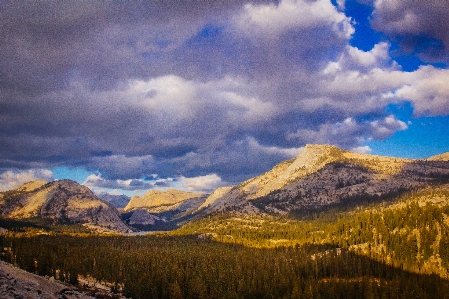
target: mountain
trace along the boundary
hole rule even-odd
[[[306,145],[305,149],[295,158],[278,164],[271,170],[259,176],[248,180],[224,193],[221,197],[215,199],[202,213],[207,214],[219,211],[236,211],[250,213],[285,214],[298,211],[323,207],[335,204],[355,204],[359,201],[377,200],[403,192],[447,181],[449,180],[449,162],[440,159],[430,160],[414,160],[355,153],[347,151],[328,145]]]
[[[130,197],[123,194],[119,195],[110,194],[105,192],[103,192],[96,195],[102,200],[110,203],[119,209],[125,208],[128,203],[129,203],[130,199]]]
[[[149,190],[145,195],[141,196],[133,196],[125,208],[125,212],[139,208],[145,208],[148,212],[155,213],[159,213],[164,212],[175,209],[180,206],[184,201],[196,198],[203,198],[206,196],[204,194],[200,193],[187,192],[173,189],[170,189],[166,191],[153,190]]]
[[[48,183],[40,181],[27,183],[16,189],[0,193],[0,217],[8,219],[41,219],[50,221],[54,224],[80,224],[92,230],[100,232],[126,232],[130,230],[120,219],[120,214],[114,206],[101,200],[88,188],[70,180],[61,180]]]
[[[124,210],[122,217],[126,223],[136,228],[146,230],[164,230],[176,228],[176,225],[181,221],[185,221],[191,218],[193,213],[205,202],[208,195],[201,193],[188,192],[172,189],[166,191],[150,190],[143,196],[133,196]]]

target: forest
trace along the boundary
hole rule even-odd
[[[310,245],[269,248],[251,248],[236,244],[227,244],[196,236],[185,237],[147,236],[126,237],[122,236],[94,236],[84,237],[64,235],[51,235],[27,236],[0,237],[3,260],[13,263],[30,272],[54,277],[67,282],[77,283],[79,277],[93,277],[129,297],[136,298],[449,298],[449,282],[435,275],[411,273],[361,255],[329,245]]]

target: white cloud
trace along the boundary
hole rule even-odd
[[[290,133],[287,137],[288,139],[299,140],[306,143],[328,143],[343,147],[356,143],[362,143],[368,140],[376,139],[379,140],[387,138],[391,136],[397,131],[406,130],[408,127],[406,123],[397,119],[394,115],[390,115],[384,118],[369,122],[358,122],[352,118],[347,118],[342,122],[322,124],[318,130],[304,129],[300,129],[293,133]],[[361,146],[351,148],[361,150],[365,149]]]
[[[243,13],[239,15],[236,21],[237,26],[241,31],[249,36],[256,36],[260,37],[264,35],[271,38],[274,38],[283,32],[293,29],[305,29],[326,26],[330,26],[332,30],[343,38],[347,39],[353,34],[354,30],[349,19],[342,13],[338,12],[336,8],[328,0],[308,1],[283,0],[278,4],[259,5],[249,4],[246,5]]]
[[[154,115],[158,115],[168,121],[173,121],[194,118],[195,104],[198,97],[197,88],[193,82],[184,79],[178,76],[170,75],[154,78],[148,81],[135,81],[130,85],[130,89],[126,92],[125,97],[129,98],[136,105],[141,107]]]
[[[188,178],[183,176],[181,176],[179,180],[182,189],[185,190],[195,192],[210,192],[219,187],[226,185],[222,180],[217,174],[208,174],[208,175],[193,177]]]
[[[101,188],[124,190],[147,190],[153,188],[155,184],[154,182],[149,182],[142,179],[136,179],[120,180],[118,179],[114,180],[103,178],[101,174],[93,174],[88,176],[83,184],[84,185],[96,191],[103,189]]]
[[[377,44],[369,51],[363,51],[355,47],[347,46],[349,56],[361,66],[374,66],[378,65],[379,61],[386,60],[390,59],[388,52],[390,46],[389,43],[383,42]]]
[[[390,95],[401,100],[411,101],[414,106],[414,114],[418,116],[426,116],[449,115],[449,69],[438,69],[432,66],[424,66],[409,75],[413,78]]]
[[[353,148],[350,151],[357,153],[368,154],[372,152],[372,149],[368,146],[361,146]]]
[[[374,138],[379,139],[384,139],[391,136],[396,132],[399,131],[406,130],[408,127],[406,123],[402,121],[397,119],[394,115],[391,115],[384,118],[385,119],[378,120],[371,122],[371,126],[373,129],[372,134]]]
[[[0,191],[4,191],[14,189],[22,185],[31,181],[41,180],[48,181],[53,181],[54,179],[53,173],[47,169],[29,169],[31,170],[17,171],[13,171],[9,170],[0,174]]]

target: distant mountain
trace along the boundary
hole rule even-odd
[[[441,159],[429,160],[414,160],[354,153],[328,145],[306,145],[305,149],[294,159],[282,162],[266,173],[246,181],[224,193],[221,197],[215,198],[201,213],[206,214],[213,213],[217,211],[234,211],[250,213],[284,214],[307,209],[314,209],[335,204],[354,204],[359,201],[378,200],[396,194],[449,180],[449,163]]]
[[[133,196],[124,210],[122,217],[128,224],[138,229],[151,230],[163,230],[175,228],[178,222],[182,220],[187,220],[191,217],[191,213],[195,212],[206,200],[208,195],[201,193],[188,192],[172,189],[166,191],[150,190],[143,196]]]
[[[169,191],[149,190],[144,196],[133,196],[126,207],[125,206],[125,211],[129,211],[140,208],[145,208],[148,212],[153,213],[159,213],[169,211],[175,209],[179,207],[188,200],[201,198],[204,202],[205,198],[205,194],[199,193],[188,192],[172,189],[167,190]]]
[[[130,200],[130,197],[123,194],[119,195],[115,195],[107,193],[101,193],[96,195],[102,200],[110,203],[116,207],[117,208],[122,209],[126,207]]]
[[[120,215],[116,208],[110,204],[101,200],[88,188],[70,180],[61,180],[48,183],[40,181],[27,183],[16,189],[0,193],[0,217],[10,219],[40,219],[49,220],[55,224],[80,224],[92,230],[99,232],[126,232],[130,230],[121,220]]]

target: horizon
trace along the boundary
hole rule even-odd
[[[28,181],[70,179],[87,186],[97,193],[140,195],[151,189],[160,190],[172,189],[208,193],[221,186],[235,185],[269,170],[278,163],[296,157],[306,144],[330,144],[349,151],[409,159],[422,159],[449,152],[449,25],[446,21],[449,9],[446,1],[436,0],[425,2],[390,0],[320,0],[314,1],[272,0],[196,2],[163,1],[131,2],[19,2],[8,0],[0,3],[0,117],[2,125],[0,136],[0,191],[15,188]]]

